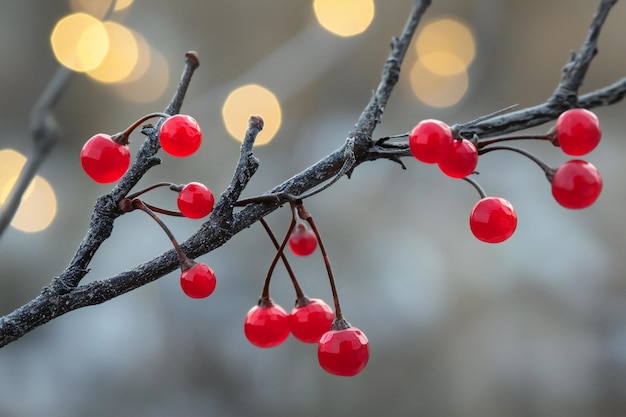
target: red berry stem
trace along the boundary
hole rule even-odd
[[[296,306],[303,306],[308,304],[309,300],[302,290],[296,278],[292,268],[285,255],[283,251],[280,251],[280,245],[270,227],[262,216],[259,220],[263,226],[275,247],[280,254],[280,257],[286,269],[294,287],[296,294]]]
[[[154,112],[143,116],[139,119],[130,125],[127,129],[122,132],[117,133],[111,136],[111,139],[115,142],[121,145],[129,145],[129,137],[132,132],[139,126],[147,120],[156,117],[160,117],[167,118],[171,116],[167,113],[159,112]]]
[[[134,199],[132,202],[132,208],[139,209],[143,211],[153,218],[166,234],[170,240],[179,258],[180,263],[182,271],[184,271],[192,267],[194,264],[185,254],[169,229],[161,220],[142,200],[138,199]]]
[[[332,325],[335,326],[335,322],[344,322],[348,325],[344,329],[351,326],[344,320],[339,301],[338,293],[336,288],[335,281],[330,264],[329,257],[315,223],[311,215],[304,207],[301,200],[300,200],[295,203],[295,208],[300,218],[308,222],[311,228],[315,234],[318,241],[319,247],[323,257],[328,275],[335,308],[335,320]]]
[[[177,217],[185,217],[184,214],[178,211],[174,211],[161,208],[154,206],[144,202],[144,205],[150,209],[154,212],[170,216]]]
[[[183,186],[169,182],[161,182],[152,185],[139,191],[129,195],[125,198],[132,200],[147,192],[160,187],[169,187],[170,190],[178,192],[182,190]]]
[[[553,169],[537,157],[531,153],[523,149],[511,146],[507,146],[501,145],[503,146],[496,146],[479,150],[479,156],[486,153],[497,150],[507,150],[515,152],[520,154],[528,158],[537,164],[544,172],[549,177],[549,173],[553,171]]]
[[[261,303],[265,303],[268,299],[271,304],[269,288],[270,283],[272,275],[279,258],[284,255],[284,249],[288,242],[290,235],[293,230],[295,226],[296,222],[293,216],[291,222],[285,237],[277,249],[277,252],[273,259],[271,264],[268,270],[263,289],[259,302],[259,306],[261,306]],[[272,240],[275,241],[275,238]],[[262,305],[269,306],[264,304]]]
[[[486,140],[476,142],[475,144],[478,150],[490,145],[501,142],[517,140],[546,140],[550,141],[554,144],[555,137],[549,133],[547,134],[541,134],[531,135],[527,134],[523,135],[514,135],[498,137]]]
[[[467,177],[461,178],[466,181],[472,185],[477,191],[479,194],[481,199],[483,199],[487,197],[487,196],[484,190],[478,183],[478,182],[473,179],[469,177]]]

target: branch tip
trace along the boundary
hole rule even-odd
[[[249,128],[252,129],[262,130],[264,127],[264,122],[263,118],[259,115],[251,115],[248,122]]]
[[[199,67],[200,64],[198,55],[196,51],[187,51],[185,55],[185,59],[188,64],[195,66],[195,68]]]

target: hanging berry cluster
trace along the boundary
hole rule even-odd
[[[346,321],[343,316],[335,283],[328,256],[313,218],[303,205],[301,200],[293,199],[290,203],[292,211],[292,221],[281,244],[276,239],[268,224],[261,218],[261,222],[277,250],[276,254],[269,268],[261,295],[256,305],[249,310],[244,321],[244,333],[249,342],[257,347],[266,348],[274,347],[284,342],[290,334],[304,343],[318,343],[318,360],[321,367],[331,374],[341,376],[354,376],[364,369],[369,359],[369,341],[363,332]],[[298,256],[307,256],[313,253],[318,245],[324,259],[334,303],[335,311],[323,300],[306,296],[300,286],[284,252],[288,242],[292,253]],[[295,306],[289,314],[280,306],[274,303],[270,295],[269,286],[272,275],[279,258],[283,261],[292,282],[296,295]]]
[[[530,153],[517,147],[493,144],[512,140],[531,139],[547,140],[560,147],[566,155],[579,156],[588,154],[599,144],[602,134],[600,124],[595,114],[588,110],[578,108],[565,111],[557,119],[556,126],[545,135],[526,135],[506,136],[481,140],[476,136],[470,140],[460,137],[459,133],[441,121],[430,119],[419,122],[409,133],[392,137],[409,136],[409,148],[411,153],[417,160],[429,164],[437,164],[443,173],[450,177],[464,179],[469,182],[477,189],[481,198],[472,209],[469,218],[470,229],[476,238],[487,243],[500,243],[511,237],[517,227],[517,215],[511,203],[504,198],[493,196],[487,196],[478,183],[469,176],[475,172],[479,155],[498,150],[514,151],[527,157],[536,163],[544,172],[552,188],[552,194],[557,203],[568,209],[581,209],[593,205],[602,190],[602,178],[594,165],[581,159],[573,159],[556,168],[552,168]]]
[[[120,201],[119,207],[121,212],[128,212],[138,209],[150,215],[165,232],[171,241],[178,256],[181,269],[180,284],[184,293],[191,298],[205,298],[212,294],[216,286],[215,274],[209,266],[190,259],[182,250],[171,232],[155,213],[198,219],[208,216],[212,212],[214,205],[214,197],[210,189],[200,182],[178,185],[167,182],[161,182],[130,195]],[[139,126],[150,118],[159,117],[165,118],[159,129],[159,137],[160,145],[166,153],[176,157],[186,157],[192,155],[200,148],[202,140],[202,132],[196,120],[190,116],[181,114],[172,116],[164,113],[151,113],[139,119],[124,131],[114,135],[98,134],[89,139],[82,148],[80,155],[81,165],[88,176],[98,183],[109,183],[117,181],[125,174],[130,165],[129,136]],[[166,187],[178,193],[176,202],[179,211],[172,211],[150,205],[138,197],[159,187]]]

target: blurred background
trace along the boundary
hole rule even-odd
[[[242,333],[243,318],[258,298],[274,250],[259,224],[236,236],[224,246],[200,259],[213,267],[219,282],[211,298],[192,301],[180,291],[178,271],[138,290],[101,305],[74,311],[53,321],[0,350],[0,415],[5,416],[470,416],[620,416],[626,414],[626,229],[623,214],[626,143],[623,139],[625,103],[595,110],[603,126],[602,145],[587,157],[603,174],[605,190],[594,206],[582,211],[563,210],[553,199],[543,173],[531,162],[514,153],[491,153],[480,158],[478,179],[487,192],[511,200],[520,218],[514,237],[496,246],[477,241],[468,229],[468,215],[479,196],[467,183],[446,178],[437,168],[407,160],[408,171],[384,160],[360,166],[353,175],[307,201],[330,253],[346,318],[370,337],[371,358],[367,368],[355,378],[332,377],[318,367],[315,345],[305,345],[292,338],[270,350],[251,347]],[[100,23],[109,1],[1,1],[0,18],[0,202],[4,201],[30,148],[29,111],[60,63],[78,70],[54,112],[63,135],[38,174],[14,221],[0,240],[0,313],[5,315],[28,301],[65,268],[86,231],[95,199],[112,187],[93,183],[81,170],[78,155],[84,142],[97,132],[116,133],[146,113],[164,110],[178,82],[186,50],[196,50],[201,60],[182,111],[196,118],[204,131],[203,148],[189,159],[168,157],[139,183],[202,181],[218,195],[230,181],[249,113],[261,114],[267,123],[255,152],[261,163],[244,196],[259,195],[340,147],[378,83],[392,36],[400,34],[413,1],[244,1],[222,2],[120,0],[107,23]],[[570,51],[579,49],[598,1],[509,1],[464,0],[452,2],[435,1],[425,16],[405,62],[401,79],[386,109],[377,137],[407,132],[422,118],[437,118],[453,125],[514,104],[529,106],[543,102],[554,90]],[[117,220],[113,235],[97,252],[85,281],[103,279],[153,258],[171,247],[165,235],[148,217],[136,211]],[[582,88],[583,93],[615,82],[626,74],[625,36],[626,3],[616,5],[601,35],[598,53]],[[307,295],[332,301],[320,251],[291,262]],[[295,297],[283,267],[276,268],[271,297],[288,310]],[[555,167],[568,159],[558,149],[542,143],[520,143]],[[181,242],[200,226],[200,221],[166,218],[167,223]],[[284,208],[267,217],[279,236],[288,227],[289,211]],[[171,209],[176,206],[172,192],[154,191],[145,200]],[[131,152],[135,154],[143,138],[138,132],[131,137]],[[547,131],[551,124],[534,129],[534,134]]]

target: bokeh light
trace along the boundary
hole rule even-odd
[[[459,102],[467,90],[468,86],[468,76],[466,71],[460,72],[453,75],[440,75],[432,72],[421,63],[421,61],[417,61],[413,66],[409,75],[411,86],[415,95],[423,102],[430,106],[439,108],[452,106]]]
[[[151,48],[143,36],[139,32],[132,31],[137,47],[137,58],[136,63],[130,73],[119,82],[129,83],[137,81],[145,75],[150,65]]]
[[[420,32],[417,37],[416,46],[418,57],[422,65],[435,74],[444,75],[452,75],[465,71],[475,57],[475,40],[471,30],[463,23],[457,20],[448,18],[436,20],[426,25]]]
[[[441,18],[427,24],[419,33],[416,40],[417,61],[412,66],[409,78],[414,93],[424,103],[433,107],[448,107],[456,104],[462,99],[468,88],[468,74],[467,69],[474,59],[476,52],[474,35],[469,27],[461,21],[451,18]]]
[[[145,48],[140,45],[139,52],[139,64],[146,67],[142,74],[134,71],[129,75],[128,82],[121,82],[113,85],[115,93],[120,97],[131,102],[138,103],[147,103],[159,99],[165,91],[169,83],[169,67],[166,59],[158,50],[151,48],[145,44]],[[147,56],[142,55],[147,53]]]
[[[95,68],[86,72],[91,78],[104,83],[111,83],[121,81],[131,73],[138,61],[138,46],[133,33],[129,29],[122,25],[114,22],[107,21],[102,24],[107,32],[109,43],[108,51],[99,65]]]
[[[373,0],[315,0],[313,3],[314,13],[320,25],[330,32],[337,35],[345,37],[352,36],[362,33],[368,28],[374,17],[375,9]]]
[[[10,225],[20,230],[26,232],[37,232],[45,229],[52,223],[57,211],[57,200],[54,191],[49,183],[42,176],[37,175],[30,184],[23,196],[19,207]],[[26,161],[26,157],[20,153],[11,149],[0,150],[0,205],[4,204],[16,182],[20,172]]]
[[[103,24],[97,19],[85,13],[75,13],[62,18],[55,26],[52,32],[50,39],[54,55],[61,64],[75,71],[82,72],[90,70],[98,66],[102,61],[107,53],[109,41],[107,33]]]
[[[282,117],[281,107],[279,102],[275,95],[269,90],[257,84],[249,84],[240,87],[231,92],[225,100],[222,110],[222,114],[226,129],[231,136],[238,141],[243,141],[248,122],[250,115],[255,114],[260,115],[264,120],[264,128],[259,134],[255,142],[256,145],[261,145],[269,143],[280,128]]]

